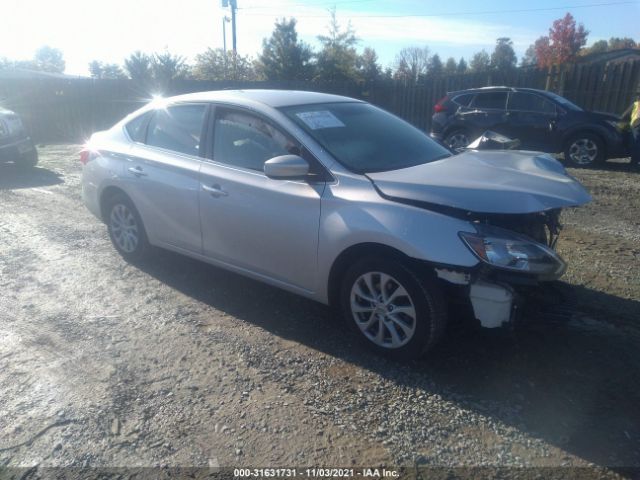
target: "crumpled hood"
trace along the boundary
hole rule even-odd
[[[517,151],[468,151],[439,161],[398,170],[367,174],[382,195],[392,199],[450,207],[478,213],[523,214],[585,204],[591,200],[590,195],[579,182],[567,174],[563,166],[549,155],[537,152]]]

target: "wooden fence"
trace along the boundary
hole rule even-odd
[[[274,88],[310,90],[339,94],[363,99],[395,113],[423,130],[429,130],[434,104],[448,92],[469,88],[496,85],[545,89],[561,94],[586,109],[620,113],[630,104],[640,79],[640,60],[631,60],[618,63],[584,64],[571,65],[546,71],[533,68],[522,68],[504,73],[499,72],[447,75],[428,77],[419,85],[410,85],[400,82],[354,83],[276,82],[218,82],[183,80],[174,82],[162,93],[169,95],[200,91],[236,88]],[[0,105],[20,113],[37,142],[83,141],[94,131],[106,129],[128,113],[140,107],[151,99],[152,91],[131,80],[37,79],[30,80],[0,79]]]

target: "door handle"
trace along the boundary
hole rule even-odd
[[[217,184],[213,184],[215,185],[208,186],[206,185],[202,185],[202,189],[205,191],[209,192],[211,196],[216,197],[223,197],[228,196],[228,192],[222,190],[221,186]]]
[[[147,174],[139,167],[130,167],[129,169],[128,167],[128,172],[138,177],[147,176]]]

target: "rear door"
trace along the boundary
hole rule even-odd
[[[502,134],[504,130],[507,96],[507,91],[493,91],[491,92],[483,92],[477,93],[469,105],[469,107],[459,111],[458,117],[463,121],[466,126],[466,130],[472,134],[471,141],[486,131],[491,130]]]
[[[247,110],[215,106],[215,119],[212,123],[212,159],[203,163],[200,180],[200,216],[202,225],[204,254],[214,260],[308,291],[316,289],[318,236],[321,196],[325,186],[324,181],[278,180],[268,178],[264,173],[264,161],[279,155],[298,154],[307,157],[300,144],[272,122]]]
[[[555,104],[540,95],[528,92],[510,92],[507,107],[507,121],[504,127],[504,134],[512,138],[518,138],[521,142],[520,148],[553,152],[557,137],[555,126],[557,117]]]
[[[202,246],[198,206],[199,173],[202,152],[201,145],[204,128],[209,106],[204,103],[173,104],[154,111],[146,129],[145,141],[133,144],[124,174],[129,186],[128,191],[141,215],[151,243],[162,244],[201,254]]]

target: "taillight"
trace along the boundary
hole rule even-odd
[[[88,162],[90,158],[90,151],[85,149],[83,149],[80,153],[80,162],[84,165],[86,165]]]
[[[96,152],[88,148],[83,148],[80,152],[80,157],[79,159],[82,164],[85,165],[90,161],[94,159],[97,155]]]
[[[437,113],[443,112],[447,110],[445,103],[448,99],[448,96],[445,96],[436,103],[434,107],[434,112]]]

